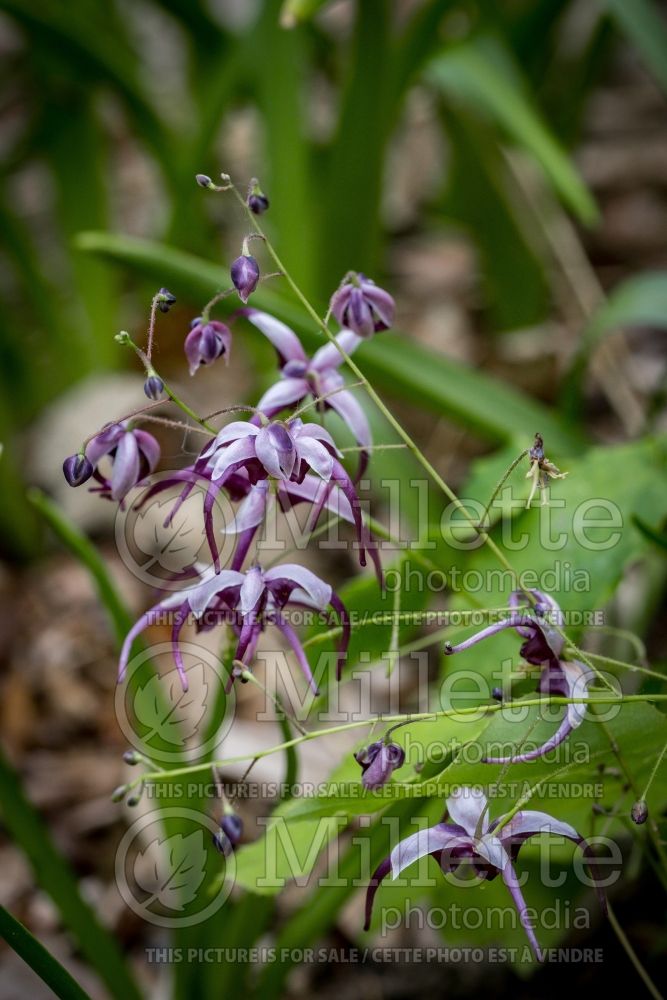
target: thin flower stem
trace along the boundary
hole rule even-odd
[[[362,446],[350,446],[339,449],[343,454],[352,453],[357,453],[362,451],[371,452],[385,450],[406,449],[407,445],[403,443],[379,443],[374,445]]]
[[[142,420],[156,423],[178,429],[204,434],[208,437],[210,433],[200,426],[195,426],[184,422],[149,414],[146,414],[141,417]]]
[[[236,291],[236,290],[232,285],[232,287],[217,293],[204,307],[201,312],[201,319],[202,323],[207,323],[209,320],[211,310],[221,301]]]
[[[231,188],[246,214],[257,235],[263,239],[268,252],[308,314],[325,335],[330,342],[334,344],[349,368],[362,383],[368,394],[392,427],[427,473],[450,501],[462,514],[493,552],[502,565],[512,576],[518,589],[523,590],[516,572],[494,540],[487,533],[479,531],[475,519],[467,510],[465,506],[386,405],[356,363],[342,347],[326,323],[320,316],[292,277],[251,211],[247,207],[245,200],[233,183]],[[529,603],[534,603],[533,595],[526,593]]]
[[[157,310],[159,301],[161,301],[161,293],[157,292],[152,299],[147,338],[147,347],[145,357],[149,366],[151,361],[154,339]],[[140,349],[135,347],[138,352]]]
[[[529,454],[529,449],[524,449],[514,460],[505,471],[497,483],[491,496],[477,524],[478,529],[485,531],[484,522],[491,507],[502,487],[516,467],[525,456]]]
[[[329,398],[342,392],[350,390],[357,387],[361,387],[365,384],[362,381],[354,383],[346,383],[324,394],[317,396],[303,405],[291,414],[289,418],[290,421],[297,418],[304,412]],[[365,450],[363,448],[359,450]]]
[[[535,698],[515,702],[495,703],[458,709],[447,709],[440,711],[384,716],[380,715],[373,719],[358,720],[325,729],[309,731],[305,734],[261,751],[236,756],[221,760],[171,769],[166,773],[144,774],[126,786],[128,792],[142,781],[172,779],[185,777],[208,770],[212,764],[222,769],[236,763],[263,758],[315,739],[378,724],[419,721],[427,719],[436,720],[440,718],[458,717],[483,713],[494,714],[504,709],[523,708],[544,705],[544,698]],[[667,695],[651,694],[643,695],[629,695],[624,697],[572,698],[554,696],[549,699],[550,703],[556,705],[583,704],[609,704],[635,702],[646,703],[667,701]],[[548,779],[543,778],[541,784]]]
[[[648,793],[657,773],[659,767],[667,752],[667,743],[665,743],[654,765],[641,797],[640,795],[641,800],[646,800]]]
[[[120,417],[105,423],[102,428],[117,424],[123,423],[136,417],[140,417],[149,411],[166,403],[162,400],[157,400],[142,406]],[[99,431],[96,431],[85,438],[81,446],[83,452],[89,442],[98,435]]]
[[[656,1000],[664,1000],[663,996],[653,982],[619,923],[613,910],[608,902],[607,907],[609,921],[620,943],[645,986],[650,995]]]
[[[586,654],[589,659],[598,661],[603,664],[619,667],[627,670],[656,678],[662,681],[667,681],[667,674],[661,673],[639,665],[612,658],[599,654],[588,652]],[[570,645],[571,651],[576,654],[578,651],[576,647]]]

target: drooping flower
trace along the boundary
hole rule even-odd
[[[531,946],[538,961],[543,960],[514,867],[521,845],[531,837],[545,832],[567,838],[583,848],[594,881],[600,881],[590,847],[572,826],[540,811],[521,810],[503,824],[503,817],[493,821],[488,818],[488,800],[482,790],[464,785],[449,796],[446,803],[450,821],[444,821],[401,840],[381,863],[373,874],[367,890],[365,930],[369,930],[375,893],[390,871],[394,879],[417,860],[429,855],[435,859],[445,875],[455,871],[464,865],[471,866],[473,871],[480,879],[491,881],[500,874],[510,893]],[[598,892],[603,910],[607,908],[604,894],[598,886]]]
[[[238,293],[240,298],[245,305],[249,297],[255,290],[259,281],[260,273],[259,266],[254,256],[243,254],[235,259],[231,266],[231,276],[232,282]]]
[[[90,479],[94,472],[93,465],[85,455],[81,452],[70,456],[63,461],[63,474],[68,484],[72,487],[77,487]]]
[[[94,468],[93,476],[102,485],[91,490],[117,501],[122,501],[132,488],[140,482],[156,468],[160,457],[160,447],[155,438],[146,431],[133,427],[129,420],[121,423],[110,424],[106,427],[90,441],[86,447],[85,456]],[[112,469],[110,478],[106,478],[99,472],[98,464],[106,455],[111,459]]]
[[[388,329],[394,324],[395,303],[391,295],[361,273],[349,272],[330,300],[330,310],[341,325],[363,338],[369,338],[376,332]]]
[[[508,628],[514,628],[523,640],[520,650],[521,656],[529,663],[542,668],[538,689],[542,693],[577,699],[586,698],[593,675],[591,668],[577,660],[567,660],[562,657],[565,641],[558,627],[563,623],[562,611],[552,598],[538,590],[531,590],[537,602],[533,610],[517,611],[523,595],[520,591],[513,592],[509,598],[510,612],[506,618],[489,626],[455,646],[446,642],[444,651],[448,655],[460,652]],[[586,706],[583,702],[568,705],[562,722],[554,735],[542,745],[531,751],[507,757],[485,757],[485,762],[490,764],[523,763],[540,758],[561,744],[585,719]]]
[[[531,490],[526,503],[526,508],[530,508],[531,502],[538,488],[542,491],[542,506],[548,505],[548,495],[546,491],[550,479],[564,479],[569,473],[561,472],[545,455],[543,438],[538,432],[535,436],[534,443],[529,452],[530,468],[525,477],[532,480]]]
[[[394,770],[400,768],[405,760],[405,752],[402,747],[392,742],[387,743],[383,740],[372,743],[353,754],[362,769],[362,785],[369,790],[377,789],[386,784]]]
[[[269,199],[261,189],[257,179],[253,178],[249,184],[246,203],[251,212],[256,215],[260,215],[269,209]]]
[[[193,616],[202,628],[211,628],[220,623],[230,624],[238,639],[234,659],[244,664],[251,663],[261,633],[267,624],[272,624],[280,631],[292,649],[303,672],[314,693],[318,692],[305,652],[285,610],[287,606],[325,611],[330,606],[338,617],[342,628],[342,636],[339,644],[337,672],[339,678],[349,641],[350,623],[345,606],[332,587],[306,568],[296,564],[282,564],[263,571],[258,565],[244,573],[233,570],[224,570],[180,592],[168,596],[139,618],[126,637],[121,653],[119,667],[119,683],[124,678],[133,641],[149,625],[159,621],[164,613],[173,612],[171,643],[174,660],[185,691],[189,685],[179,645],[180,633],[189,616]]]
[[[351,391],[344,389],[344,379],[339,370],[344,357],[331,342],[320,348],[312,357],[308,357],[297,335],[287,326],[267,313],[251,308],[238,311],[263,333],[276,349],[281,367],[281,379],[267,390],[257,404],[257,409],[271,419],[287,407],[299,404],[310,396],[321,401],[321,409],[331,409],[339,415],[351,430],[358,444],[364,449],[369,448],[372,442],[369,424],[362,407]],[[350,330],[343,330],[335,338],[347,355],[352,354],[363,340]],[[361,452],[359,469],[354,479],[358,480],[363,474],[368,458],[368,451]]]
[[[223,355],[227,363],[231,349],[231,332],[226,324],[216,320],[205,321],[199,317],[192,321],[191,328],[184,342],[184,349],[189,366],[190,375],[194,375],[200,365],[209,365]]]

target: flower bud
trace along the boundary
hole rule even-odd
[[[503,693],[502,688],[498,687],[493,687],[491,694],[493,699],[497,701],[502,702],[503,698]]]
[[[213,182],[211,178],[207,175],[201,174],[196,174],[196,181],[199,186],[205,189],[213,186]]]
[[[249,255],[241,255],[231,264],[231,279],[233,284],[237,291],[242,302],[246,303],[249,297],[256,288],[259,281],[260,273],[259,266],[255,258]]]
[[[330,311],[342,326],[351,330],[359,336],[367,338],[372,336],[374,332],[388,329],[393,325],[395,308],[394,300],[390,295],[361,273],[350,272],[330,299]]]
[[[250,210],[256,215],[262,215],[269,207],[269,200],[260,188],[257,180],[253,179],[250,184],[246,202]]]
[[[144,393],[149,399],[158,400],[162,396],[164,389],[164,383],[160,377],[154,374],[149,376],[148,376],[144,384]]]
[[[80,486],[92,476],[94,469],[92,464],[86,456],[82,453],[78,453],[65,459],[63,463],[63,470],[64,476],[68,484],[72,487]]]
[[[645,800],[638,800],[633,805],[631,809],[631,817],[634,823],[638,825],[642,825],[647,821],[649,813],[648,807]]]
[[[123,759],[126,764],[133,766],[138,764],[144,759],[142,754],[137,751],[132,749],[129,749],[123,753]]]
[[[114,790],[111,795],[111,801],[115,803],[121,802],[125,797],[127,793],[128,789],[127,785],[121,785]]]
[[[212,363],[223,355],[227,360],[231,346],[231,331],[223,322],[213,320],[205,322],[199,317],[193,324],[184,342],[184,349],[189,365],[190,374],[193,375],[202,364],[207,365]]]
[[[243,830],[243,823],[240,817],[234,813],[227,813],[221,818],[219,830],[213,835],[213,843],[217,850],[226,857],[232,853],[238,844],[242,836]]]
[[[404,749],[392,742],[379,741],[355,753],[355,758],[362,768],[362,782],[365,788],[372,790],[377,789],[386,784],[394,770],[400,768],[406,759]]]
[[[163,287],[159,290],[157,298],[158,302],[158,307],[162,313],[167,313],[171,307],[176,301],[176,297],[167,289]]]

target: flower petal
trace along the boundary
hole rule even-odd
[[[214,598],[226,590],[236,587],[240,588],[245,579],[245,574],[231,570],[224,570],[212,576],[200,584],[182,593],[182,596],[186,598],[193,614],[196,618],[200,618]]]
[[[392,878],[397,878],[401,872],[422,857],[449,849],[456,846],[460,846],[470,843],[469,838],[461,836],[460,832],[449,824],[441,823],[420,831],[401,841],[395,846],[390,855]]]
[[[255,610],[265,590],[265,584],[261,570],[257,567],[253,567],[245,574],[245,578],[241,587],[239,608],[242,615],[246,616]]]
[[[344,361],[343,355],[334,343],[330,342],[317,350],[312,358],[310,368],[322,373],[327,369],[337,369]],[[364,340],[351,330],[343,329],[335,337],[336,342],[349,357],[361,343]]]
[[[459,786],[447,799],[447,809],[453,821],[464,829],[473,838],[481,836],[489,827],[488,815],[483,819],[488,808],[487,797],[481,789],[473,786]]]
[[[115,452],[111,477],[111,494],[113,499],[119,501],[123,499],[140,478],[140,458],[138,445],[132,432],[127,432],[122,435]]]
[[[272,417],[286,407],[300,402],[310,391],[308,383],[305,379],[295,378],[285,378],[278,381],[268,389],[260,399],[257,405],[258,410]]]
[[[297,335],[283,323],[269,314],[255,309],[249,308],[239,310],[239,314],[243,316],[266,336],[276,349],[283,364],[290,360],[307,360],[307,356]]]
[[[532,924],[528,916],[527,907],[515,872],[510,860],[506,865],[502,872],[502,877],[510,892],[518,912],[521,923],[525,931],[532,948],[538,961],[542,962],[542,954],[533,929]]]
[[[142,452],[148,464],[150,472],[154,471],[160,459],[160,447],[153,435],[143,430],[137,429],[132,432],[140,451]]]
[[[211,479],[216,480],[221,480],[241,465],[255,457],[255,440],[248,438],[235,441],[227,447],[221,449],[219,453],[213,456],[214,462],[211,468]]]
[[[285,637],[290,645],[309,684],[314,694],[318,695],[319,691],[311,670],[307,657],[298,637],[292,628],[281,616],[277,615],[274,620],[274,624]]]
[[[247,496],[242,502],[237,511],[234,520],[224,529],[224,533],[231,534],[238,534],[256,526],[262,522],[266,513],[270,499],[269,485],[267,480],[261,480],[251,488]]]
[[[544,832],[555,835],[560,835],[579,843],[582,839],[574,827],[569,824],[558,820],[546,813],[534,810],[521,810],[498,832],[498,837],[506,848],[517,838],[524,839]]]
[[[296,445],[298,458],[306,462],[315,473],[327,482],[330,480],[333,470],[333,457],[327,449],[317,440],[313,438],[298,438]]]
[[[358,444],[365,447],[371,446],[372,440],[370,427],[364,411],[359,402],[348,389],[331,395],[326,399],[326,405],[338,413],[351,430]],[[326,394],[326,390],[323,384],[322,395]]]
[[[264,572],[265,581],[275,583],[280,580],[284,580],[304,590],[318,608],[325,609],[330,602],[332,590],[331,586],[323,581],[314,573],[305,567],[297,564],[283,564],[272,567]]]

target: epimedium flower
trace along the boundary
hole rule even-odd
[[[534,443],[529,452],[530,468],[525,476],[532,480],[531,490],[526,503],[526,508],[530,508],[535,493],[539,488],[542,492],[542,506],[548,505],[548,495],[546,491],[550,479],[564,479],[569,473],[561,472],[545,455],[543,438],[538,432],[535,436]]]
[[[190,375],[194,375],[201,365],[210,365],[223,355],[228,363],[231,349],[232,336],[229,327],[220,321],[214,320],[204,320],[200,316],[192,321],[190,330],[184,341],[184,350],[188,362]]]
[[[241,300],[244,304],[248,301],[249,296],[255,291],[260,277],[260,271],[259,266],[256,260],[253,256],[244,253],[233,261],[230,271],[232,282],[238,293]]]
[[[147,432],[132,426],[130,421],[109,424],[88,442],[84,455],[73,455],[64,462],[63,469],[66,480],[71,486],[79,486],[93,475],[100,486],[91,490],[111,499],[122,502],[130,490],[154,470],[160,459],[160,447],[155,438]],[[112,462],[111,476],[107,478],[100,473],[98,466],[101,460],[107,456]]]
[[[365,788],[371,790],[377,789],[385,785],[392,775],[393,771],[401,767],[405,761],[405,752],[402,747],[392,742],[387,742],[383,740],[374,742],[358,751],[354,754],[355,759],[362,769],[362,783]]]
[[[344,357],[333,343],[323,346],[309,359],[297,335],[286,325],[269,314],[252,308],[238,310],[246,319],[262,332],[276,349],[281,367],[281,379],[267,390],[257,404],[257,409],[271,419],[287,407],[299,404],[310,396],[321,401],[321,409],[330,409],[337,413],[349,427],[358,445],[367,450],[372,442],[370,427],[362,407],[351,391],[344,389],[344,379],[339,370]],[[342,330],[335,338],[347,355],[352,354],[363,340],[350,330]],[[362,450],[355,480],[360,478],[367,463],[368,451]]]
[[[523,640],[520,650],[521,656],[529,663],[542,668],[538,689],[542,693],[576,699],[587,697],[589,685],[594,677],[590,667],[578,660],[567,660],[562,657],[565,641],[559,627],[563,622],[562,611],[552,597],[537,590],[531,590],[536,602],[534,609],[521,611],[517,609],[524,595],[521,591],[512,592],[509,601],[510,613],[502,620],[486,627],[479,632],[455,646],[446,642],[444,651],[448,655],[460,652],[508,628],[514,628]],[[555,734],[543,744],[532,751],[507,757],[487,757],[484,762],[491,764],[522,763],[538,759],[561,744],[584,720],[587,705],[581,703],[567,704],[565,716]]]
[[[491,881],[500,874],[510,893],[535,956],[541,962],[542,956],[514,866],[521,846],[531,837],[544,833],[565,837],[582,847],[594,880],[600,881],[590,846],[574,827],[541,811],[520,810],[507,820],[503,817],[490,821],[486,796],[481,790],[471,786],[462,786],[449,796],[446,803],[449,820],[420,831],[400,841],[380,864],[374,873],[367,888],[365,930],[369,930],[374,899],[379,886],[390,872],[394,879],[418,860],[429,855],[435,859],[445,876],[467,865],[482,880]],[[606,911],[606,902],[602,889],[597,888],[602,907]]]
[[[369,338],[376,332],[391,328],[394,322],[395,302],[391,295],[362,273],[348,272],[343,281],[330,299],[330,310],[341,325],[363,338]]]
[[[139,618],[126,637],[121,651],[119,667],[119,682],[123,682],[133,641],[147,626],[161,620],[163,613],[173,612],[171,643],[174,662],[184,690],[189,687],[179,644],[180,633],[189,616],[193,616],[200,628],[209,629],[220,623],[230,624],[238,639],[234,659],[245,665],[252,661],[259,638],[267,624],[273,624],[288,642],[313,692],[317,694],[317,688],[304,650],[297,635],[289,621],[286,606],[324,611],[330,606],[336,614],[342,627],[342,634],[338,649],[337,675],[339,679],[349,642],[350,622],[345,606],[332,587],[306,568],[296,564],[283,564],[264,570],[255,565],[244,573],[233,570],[224,570],[164,599]]]

